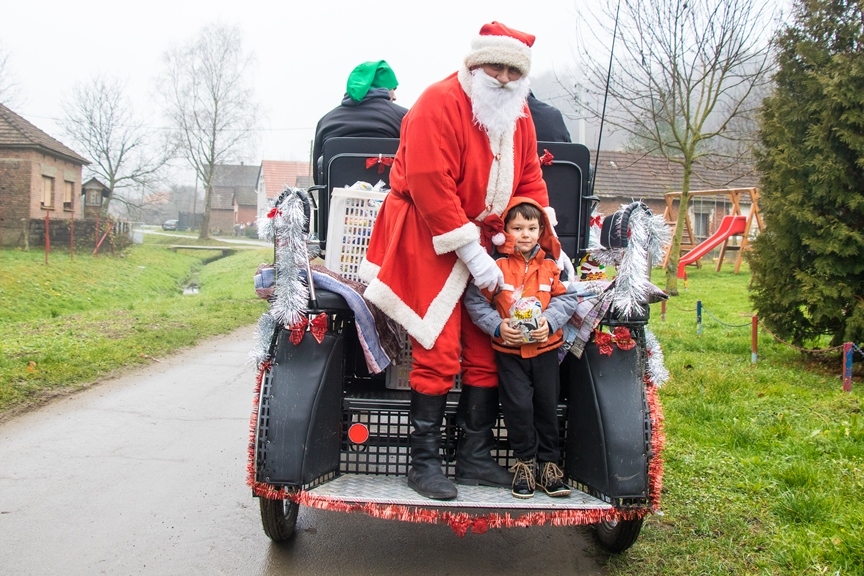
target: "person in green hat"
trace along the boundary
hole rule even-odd
[[[324,142],[332,137],[363,137],[398,138],[403,117],[407,114],[407,109],[394,103],[398,82],[392,69],[385,60],[363,62],[353,69],[347,80],[346,91],[341,104],[322,117],[317,124],[313,148],[313,159],[318,167],[321,158]],[[315,169],[313,178],[315,183],[319,184],[319,170]]]

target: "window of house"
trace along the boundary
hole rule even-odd
[[[101,190],[97,189],[87,189],[85,195],[85,205],[90,206],[101,206],[102,202],[102,197]]]
[[[45,176],[42,176],[42,182],[43,184],[42,191],[41,208],[53,208],[54,190],[54,178]]]
[[[74,188],[74,182],[64,181],[64,191],[63,206],[64,210],[70,211],[73,210]]]
[[[694,228],[694,233],[698,242],[702,241],[708,237],[710,233],[710,218],[711,214],[707,212],[702,213],[695,213],[693,222]]]

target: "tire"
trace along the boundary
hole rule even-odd
[[[613,553],[619,553],[625,551],[633,545],[639,536],[643,522],[642,518],[634,520],[618,521],[606,521],[598,523],[594,525],[596,538],[602,547],[607,551]]]
[[[259,503],[262,525],[265,533],[273,542],[284,542],[290,539],[294,534],[299,508],[298,504],[289,499],[281,500],[271,500],[263,497],[259,497]]]

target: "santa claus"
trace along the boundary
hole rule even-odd
[[[369,285],[364,296],[407,330],[412,342],[411,397],[411,466],[407,481],[414,490],[429,498],[447,500],[457,497],[456,486],[442,473],[439,449],[446,397],[461,369],[463,376],[457,420],[463,431],[457,451],[456,482],[473,485],[510,486],[513,478],[489,454],[495,443],[492,429],[498,414],[497,372],[489,337],[472,323],[460,300],[470,279],[479,287],[494,289],[503,279],[488,251],[493,242],[503,238],[501,215],[513,195],[529,197],[548,208],[548,197],[538,158],[535,129],[526,104],[533,37],[494,21],[482,27],[459,71],[427,88],[403,119],[399,146],[390,176],[391,191],[381,207],[360,275]]]

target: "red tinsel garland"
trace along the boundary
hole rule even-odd
[[[270,367],[270,362],[265,362],[260,368],[256,381],[252,414],[250,420],[250,437],[248,447],[247,482],[255,496],[276,500],[289,498],[298,504],[325,510],[345,512],[360,512],[376,518],[411,522],[449,525],[460,538],[470,529],[474,534],[481,534],[492,528],[510,528],[549,525],[556,526],[571,526],[595,524],[604,521],[620,521],[637,519],[659,510],[662,487],[663,465],[662,451],[665,445],[664,419],[657,392],[657,388],[646,374],[645,380],[647,401],[651,423],[651,444],[652,456],[649,463],[648,482],[650,509],[592,509],[545,511],[531,512],[517,516],[495,513],[481,515],[402,505],[367,503],[352,503],[330,497],[321,497],[305,491],[288,492],[284,489],[255,480],[255,444],[257,431],[260,393],[264,375]]]

